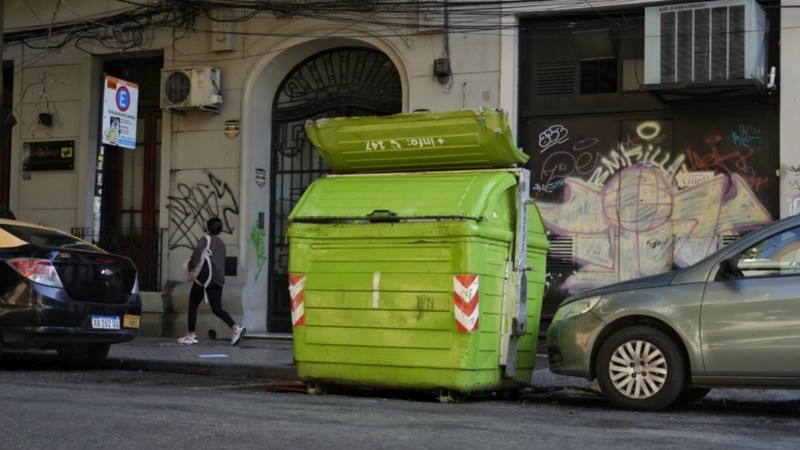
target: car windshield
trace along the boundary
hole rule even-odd
[[[48,229],[17,225],[5,224],[0,226],[5,231],[20,239],[39,247],[61,249],[67,249],[97,251],[104,251],[97,247],[68,234]]]

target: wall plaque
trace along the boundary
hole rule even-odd
[[[65,170],[74,170],[74,158],[75,140],[70,141],[51,141],[27,142],[23,144],[23,171]]]

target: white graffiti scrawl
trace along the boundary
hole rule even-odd
[[[556,234],[575,237],[575,256],[581,267],[561,285],[569,294],[619,281],[667,271],[673,266],[684,267],[701,259],[716,249],[718,235],[733,234],[770,222],[772,218],[740,175],[732,174],[728,177],[718,174],[703,182],[681,190],[675,188],[662,169],[646,164],[637,164],[624,168],[602,186],[575,178],[567,178],[562,204],[538,204],[543,220],[550,231]]]
[[[556,124],[551,126],[539,134],[539,140],[540,152],[543,153],[552,146],[563,143],[569,140],[568,131],[564,126]]]

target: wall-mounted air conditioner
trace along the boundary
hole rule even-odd
[[[755,0],[721,0],[669,5],[645,8],[645,84],[708,82],[719,80],[736,80],[755,79],[764,81],[766,74],[765,13]]]
[[[161,108],[167,111],[183,111],[193,109],[208,111],[218,113],[222,104],[222,94],[219,69],[211,66],[194,66],[181,68],[161,69]]]

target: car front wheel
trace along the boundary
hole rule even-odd
[[[596,371],[598,383],[605,397],[615,405],[621,408],[634,410],[651,411],[662,409],[672,404],[682,392],[685,384],[685,364],[679,349],[672,339],[659,330],[646,326],[632,326],[617,331],[602,344],[596,362]]]
[[[110,349],[110,344],[72,344],[57,348],[57,352],[62,361],[69,366],[79,368],[89,368],[96,367],[105,361]]]

